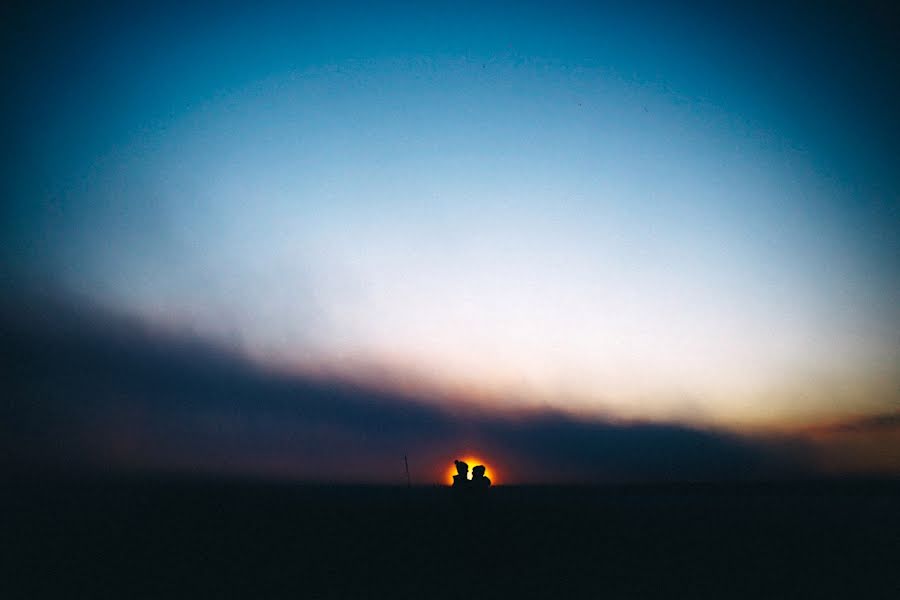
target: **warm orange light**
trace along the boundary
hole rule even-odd
[[[478,465],[483,465],[485,468],[485,476],[491,480],[492,485],[497,485],[497,481],[495,472],[487,462],[480,458],[469,455],[455,459],[464,462],[469,466],[468,479],[472,480],[472,469]],[[449,484],[453,484],[453,478],[457,473],[455,463],[451,461],[446,472],[446,479]]]

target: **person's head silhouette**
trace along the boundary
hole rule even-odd
[[[457,474],[453,476],[453,487],[461,487],[469,485],[468,474],[468,464],[462,461],[454,460],[455,463]]]
[[[482,465],[478,465],[473,468],[472,473],[473,471],[472,483],[473,487],[480,488],[485,488],[490,487],[491,483],[490,479],[485,476],[486,468]]]

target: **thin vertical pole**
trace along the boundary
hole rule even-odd
[[[409,469],[407,456],[405,453],[404,458],[405,465],[406,471],[407,483],[407,487],[410,488],[411,487],[411,483]]]

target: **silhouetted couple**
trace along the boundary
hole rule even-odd
[[[452,487],[459,489],[472,489],[476,490],[487,489],[491,484],[490,479],[485,476],[485,467],[482,465],[475,466],[472,470],[472,479],[468,479],[468,464],[462,461],[455,460],[457,475],[453,475],[453,482]]]

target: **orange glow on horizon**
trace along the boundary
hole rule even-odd
[[[469,466],[468,479],[472,480],[472,469],[476,466],[481,465],[485,467],[485,476],[491,480],[491,485],[497,485],[496,471],[487,462],[480,458],[469,455],[454,459],[464,462]],[[446,482],[452,486],[453,481],[453,476],[457,474],[455,463],[451,461],[446,472]]]

